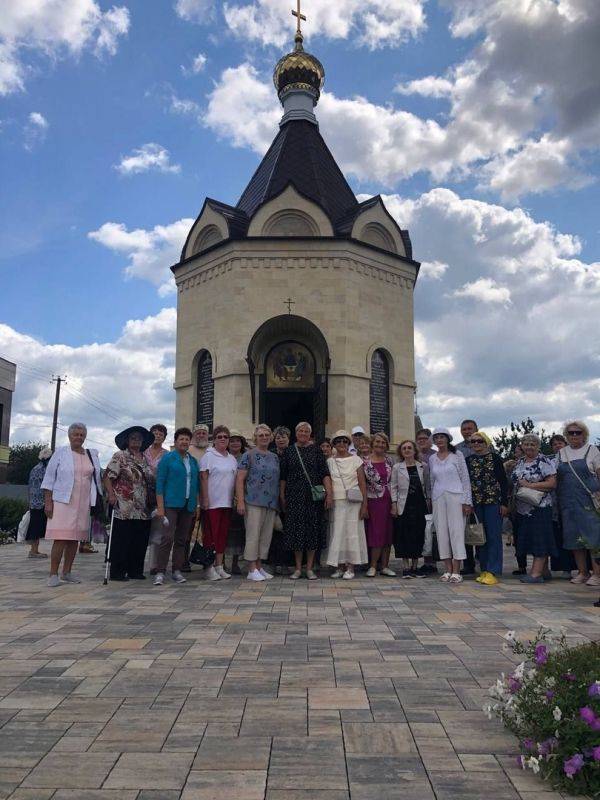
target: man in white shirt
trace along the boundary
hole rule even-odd
[[[361,439],[365,437],[366,435],[364,428],[360,426],[356,426],[352,428],[351,434],[352,438],[352,443],[348,449],[350,453],[355,454],[359,454],[359,446]]]

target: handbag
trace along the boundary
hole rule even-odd
[[[424,557],[428,557],[432,555],[433,545],[434,526],[432,514],[426,514],[425,517],[426,524],[425,525],[424,544],[422,554]]]
[[[485,545],[486,541],[486,536],[483,522],[479,521],[477,516],[474,511],[472,515],[476,522],[470,522],[470,517],[466,517],[465,528],[465,544],[471,546],[477,546],[479,547]]]
[[[519,487],[516,493],[516,499],[524,503],[533,507],[538,507],[540,504],[546,493],[542,491],[537,490],[526,487]]]
[[[600,492],[596,491],[596,492],[591,491],[577,473],[573,467],[566,452],[567,462],[573,474],[585,490],[590,497],[594,510],[600,514]],[[589,446],[583,459],[587,462],[587,458],[590,448]],[[562,461],[561,456],[561,451],[559,451],[559,461]]]
[[[103,496],[97,483],[95,466],[89,449],[86,448],[86,452],[91,463],[93,469],[92,473],[94,484],[96,488],[96,499],[95,504],[90,507],[90,512],[91,516],[97,519],[103,518],[105,513]]]
[[[200,523],[199,519],[196,523],[194,531],[195,535],[195,540],[189,556],[190,563],[203,566],[205,568],[211,567],[214,563],[216,555],[214,548],[205,546],[200,542],[198,538],[200,527]]]
[[[355,486],[348,489],[346,488],[345,483],[338,464],[337,458],[334,459],[337,471],[343,487],[346,494],[346,498],[348,502],[355,503],[363,503],[363,496],[359,486]]]
[[[311,490],[311,497],[314,502],[320,502],[324,500],[326,495],[326,491],[324,485],[313,485],[311,481],[301,456],[297,445],[295,445],[295,449],[297,453],[301,465]]]

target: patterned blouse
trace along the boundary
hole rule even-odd
[[[256,448],[245,452],[238,461],[239,469],[247,472],[245,484],[245,500],[248,504],[273,509],[278,509],[280,471],[279,460],[277,456],[271,452],[262,453]]]
[[[31,470],[28,483],[29,491],[29,508],[38,510],[44,508],[44,493],[41,487],[48,462],[40,462]]]
[[[115,518],[123,520],[131,520],[136,519],[145,520],[150,518],[150,510],[149,495],[155,484],[155,478],[150,467],[145,459],[137,460],[129,450],[115,452],[107,466],[105,474],[113,481],[113,487],[118,500],[115,510]]]
[[[393,462],[391,458],[387,456],[385,457],[386,473],[385,485],[379,473],[373,464],[370,457],[364,458],[364,469],[366,481],[367,493],[367,497],[371,499],[380,498],[384,496],[386,489],[390,491],[390,483],[393,466]]]
[[[545,481],[547,478],[556,474],[556,468],[551,460],[540,454],[539,453],[535,460],[531,462],[527,462],[523,459],[519,460],[515,466],[511,476],[514,487],[515,497],[519,487],[518,482],[522,479],[534,483]],[[523,502],[516,498],[516,512],[523,515],[530,515],[535,508],[531,505]],[[550,507],[552,504],[552,492],[548,491],[544,495],[538,507]]]
[[[501,500],[501,495],[500,486],[495,474],[493,454],[491,452],[484,455],[472,455],[468,457],[467,464],[471,480],[472,492],[473,505],[491,505],[500,504]]]

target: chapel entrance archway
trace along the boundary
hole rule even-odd
[[[324,336],[314,323],[307,319],[293,314],[276,316],[262,324],[253,336],[248,348],[247,359],[252,397],[253,422],[264,422],[273,428],[279,425],[284,425],[292,430],[299,421],[306,420],[311,424],[315,438],[324,437],[327,420],[327,405],[328,377],[330,362],[328,346]]]

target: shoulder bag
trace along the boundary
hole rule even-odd
[[[86,448],[87,455],[92,465],[92,475],[97,494],[95,504],[90,509],[91,516],[95,518],[102,518],[104,515],[104,502],[102,493],[97,483],[95,465],[91,455],[90,450]]]
[[[526,487],[519,487],[515,495],[516,499],[524,503],[533,507],[538,507],[543,499],[546,493],[544,492]]]
[[[573,467],[567,453],[566,454],[567,462],[573,474],[582,486],[591,499],[594,510],[600,514],[600,491],[594,492],[591,491],[577,473]],[[589,446],[584,457],[584,461],[587,463],[587,457],[592,446]],[[562,461],[561,456],[561,451],[559,451],[559,461]]]
[[[483,546],[486,542],[486,538],[484,524],[480,522],[474,511],[472,516],[475,520],[475,523],[470,522],[470,517],[466,517],[465,530],[465,544],[471,546]]]
[[[298,446],[294,445],[297,454],[301,465],[311,490],[311,497],[314,502],[320,502],[324,500],[326,495],[326,491],[324,485],[313,485],[303,462]]]
[[[337,471],[346,495],[347,502],[356,503],[363,503],[363,496],[359,486],[355,486],[347,489],[342,475],[340,470],[337,457],[333,460],[335,461]]]

